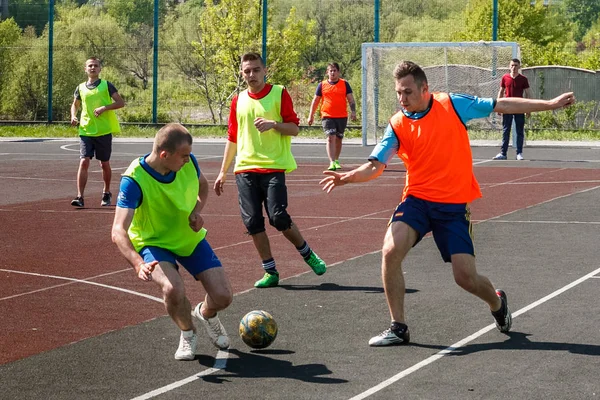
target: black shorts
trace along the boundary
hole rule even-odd
[[[247,230],[250,235],[260,233],[265,231],[265,226],[263,212],[263,205],[269,219],[269,223],[279,231],[283,231],[291,228],[292,220],[286,210],[288,203],[284,172],[274,172],[265,174],[257,173],[239,173],[235,175],[238,189],[238,198],[242,220]]]
[[[110,161],[112,150],[112,134],[95,137],[87,136],[80,136],[80,158],[95,158],[102,162]]]
[[[342,118],[326,118],[322,119],[322,125],[324,132],[327,136],[334,135],[340,138],[344,138],[344,133],[347,126],[348,117]]]

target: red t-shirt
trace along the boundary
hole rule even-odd
[[[288,91],[284,88],[282,93],[281,112],[282,122],[286,123],[291,122],[299,125],[300,121],[293,107],[293,103]],[[238,126],[236,117],[238,96],[236,95],[232,100],[228,124],[228,139],[230,142],[237,143]],[[267,84],[260,92],[255,94],[248,91],[249,97],[256,100],[261,99],[266,96],[270,91],[273,85]]]
[[[519,74],[514,78],[509,74],[505,74],[502,78],[501,83],[501,87],[505,89],[505,97],[523,97],[524,90],[530,87],[527,78],[523,75]]]

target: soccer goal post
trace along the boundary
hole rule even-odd
[[[423,68],[427,76],[430,92],[466,93],[481,97],[497,97],[501,79],[504,74],[509,72],[509,66],[511,59],[520,57],[520,49],[516,42],[481,42],[448,42],[362,43],[362,142],[364,146],[376,144],[381,138],[391,116],[399,110],[394,83],[393,72],[396,65],[404,60],[413,61]],[[500,119],[494,114],[486,119],[475,120],[471,126],[478,125],[483,129],[494,129],[501,125]]]

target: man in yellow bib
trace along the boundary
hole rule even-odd
[[[232,302],[232,289],[221,263],[206,240],[206,231],[201,213],[207,201],[209,186],[192,151],[192,136],[181,124],[167,124],[156,133],[152,152],[133,161],[122,177],[112,231],[112,239],[123,255],[134,268],[139,280],[156,282],[161,291],[167,311],[181,331],[180,343],[174,357],[179,360],[195,360],[197,336],[192,317],[203,324],[214,346],[220,349],[229,347],[229,338],[217,315],[218,311],[225,309]],[[178,265],[183,266],[196,280],[201,282],[206,292],[205,299],[193,309],[186,295],[183,279],[178,271]]]
[[[86,61],[85,68],[88,79],[77,87],[74,94],[74,100],[71,107],[71,124],[75,126],[79,125],[80,149],[80,161],[77,176],[77,195],[71,202],[71,206],[84,207],[84,192],[87,182],[90,159],[95,156],[99,161],[102,169],[103,187],[101,206],[110,206],[112,198],[110,187],[112,171],[110,164],[110,159],[112,148],[112,134],[120,132],[120,126],[115,114],[114,110],[124,107],[125,103],[114,86],[109,81],[99,79],[101,64],[99,58],[92,57]],[[81,106],[81,118],[77,119],[77,113]]]
[[[266,69],[262,57],[256,53],[246,53],[241,60],[241,74],[249,88],[233,98],[229,118],[228,139],[225,147],[221,170],[214,184],[214,189],[217,195],[222,195],[229,167],[236,156],[234,170],[242,220],[261,258],[265,276],[253,285],[258,288],[278,286],[279,276],[271,251],[269,239],[266,233],[263,212],[263,204],[270,224],[283,234],[285,238],[294,245],[304,260],[317,275],[326,273],[326,265],[309,246],[287,212],[288,201],[285,174],[296,169],[296,163],[291,151],[291,138],[299,133],[299,120],[293,108],[292,100],[286,89],[280,85],[272,85],[265,82]]]

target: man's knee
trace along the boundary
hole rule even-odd
[[[185,291],[182,285],[174,285],[168,281],[162,285],[162,290],[163,296],[165,303],[171,306],[177,307],[184,303],[185,295]]]
[[[215,305],[218,310],[222,310],[228,307],[232,303],[233,297],[232,291],[227,287],[222,287],[211,294],[211,298]]]
[[[265,231],[264,217],[250,217],[248,218],[244,218],[243,221],[244,225],[246,228],[247,232],[249,235],[253,235],[261,233]]]
[[[287,230],[291,228],[292,221],[290,216],[286,213],[280,213],[275,215],[274,215],[270,218],[269,222],[271,226],[272,226],[279,231],[283,231]]]

